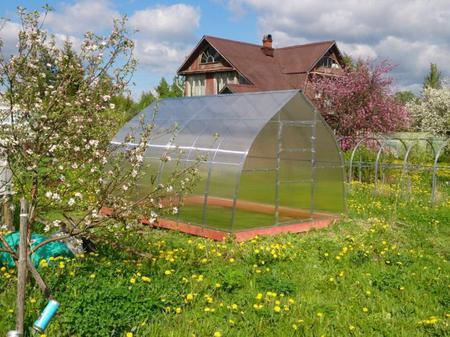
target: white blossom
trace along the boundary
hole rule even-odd
[[[416,122],[418,130],[422,132],[428,132],[436,135],[445,136],[450,130],[450,86],[444,85],[441,89],[425,88],[423,94],[423,98],[417,102],[412,102],[407,105],[407,108]]]

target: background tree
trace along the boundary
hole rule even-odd
[[[346,69],[343,75],[338,77],[314,77],[313,82],[314,88],[320,97],[316,102],[325,119],[334,130],[337,135],[346,139],[342,144],[345,149],[349,148],[358,138],[379,133],[389,133],[400,130],[408,125],[408,113],[404,106],[396,100],[392,90],[392,78],[388,76],[393,67],[385,61],[378,64],[374,64],[368,61],[359,61],[354,69]]]
[[[414,119],[416,130],[423,132],[428,132],[435,136],[450,136],[450,86],[446,84],[442,84],[440,88],[426,87],[423,92],[420,100],[408,103],[407,108],[410,112],[413,119]]]
[[[90,32],[86,33],[79,52],[75,52],[68,43],[59,48],[54,38],[42,28],[42,16],[38,11],[28,12],[20,8],[18,13],[22,24],[16,54],[9,57],[0,56],[0,85],[4,90],[0,98],[8,104],[0,113],[0,120],[9,120],[0,130],[0,156],[7,158],[8,166],[13,175],[12,189],[15,203],[21,200],[28,200],[27,216],[23,225],[24,233],[21,237],[27,243],[19,263],[19,254],[6,241],[4,232],[0,232],[0,251],[9,253],[19,265],[17,304],[17,329],[23,333],[23,315],[26,274],[27,268],[46,296],[50,296],[49,290],[38,272],[31,263],[30,256],[48,243],[68,239],[77,240],[81,237],[110,244],[119,249],[134,250],[131,246],[123,247],[124,238],[135,235],[135,228],[140,227],[142,216],[153,223],[160,215],[177,212],[179,199],[177,195],[188,191],[195,182],[196,166],[182,167],[176,162],[175,169],[164,183],[156,184],[158,171],[145,165],[144,156],[153,128],[151,121],[147,124],[141,123],[141,135],[135,139],[126,137],[127,147],[113,147],[109,142],[118,122],[114,116],[115,104],[111,101],[112,97],[121,97],[134,71],[133,43],[128,37],[125,18],[115,20],[112,32],[106,36],[100,36]],[[35,221],[41,222],[49,234],[59,230],[59,235],[50,238],[32,248],[31,233],[40,228]],[[137,183],[144,175],[153,185],[143,193],[138,188]],[[179,151],[174,148],[173,153],[163,156],[162,161],[175,160]],[[102,211],[106,208],[111,209],[108,217],[102,216]],[[45,15],[50,8],[45,8]]]
[[[442,75],[438,68],[437,64],[430,63],[430,70],[427,76],[425,77],[423,85],[423,89],[429,88],[438,89],[442,87],[442,80],[441,75]]]
[[[158,96],[158,98],[164,98],[179,97],[183,96],[183,89],[182,91],[181,86],[178,82],[178,78],[177,80],[176,76],[173,80],[172,84],[170,84],[166,81],[164,77],[162,77],[158,85],[155,89],[156,92]]]
[[[395,93],[395,97],[397,100],[399,102],[404,105],[410,102],[412,102],[418,99],[418,97],[411,91],[408,90],[404,91],[399,91]]]

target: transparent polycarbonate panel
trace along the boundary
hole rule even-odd
[[[245,163],[244,170],[256,170],[275,169],[276,165],[277,136],[278,128],[278,122],[274,122],[270,121],[272,122],[267,123],[255,139],[250,149]]]
[[[209,163],[203,162],[198,164],[199,174],[198,181],[194,188],[192,192],[183,196],[182,201],[183,205],[180,209],[178,215],[178,220],[181,222],[190,224],[203,225],[203,217],[202,217],[204,205],[204,200],[205,196],[206,186],[208,175]]]
[[[319,212],[324,211],[324,212],[341,213],[345,211],[345,198],[343,182],[343,172],[341,168],[335,167],[329,167],[325,168],[316,168],[315,177],[314,202],[314,208],[315,212]]]
[[[205,223],[208,227],[222,230],[231,231],[231,224],[233,208],[233,203],[240,170],[239,166],[234,165],[214,164],[211,168],[209,183],[207,185],[207,199],[205,219]]]
[[[310,209],[311,203],[311,183],[295,182],[291,182],[287,183],[281,182],[279,190],[279,222],[281,223],[296,220],[306,219],[311,217]]]
[[[306,99],[303,95],[297,95],[292,99],[281,109],[280,114],[280,119],[283,121],[314,121],[314,108]]]
[[[243,170],[240,179],[239,194],[233,227],[233,231],[237,231],[251,228],[272,226],[275,222],[274,212],[275,198],[275,171],[247,171]]]
[[[336,142],[335,137],[332,133],[330,128],[323,122],[318,122],[316,130],[316,160],[318,165],[341,166],[341,159],[339,151]]]
[[[305,153],[301,152],[291,152],[289,153],[281,153],[279,176],[280,188],[279,197],[279,204],[280,208],[300,209],[309,212],[310,204],[310,192],[312,183],[312,179],[311,161],[305,160]]]
[[[313,150],[311,141],[312,133],[312,128],[309,126],[301,126],[295,125],[283,124],[282,131],[281,142],[282,158],[287,160],[302,161],[306,161],[310,162],[312,158],[312,150]]]

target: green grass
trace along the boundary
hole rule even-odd
[[[302,234],[260,238],[240,244],[232,241],[218,243],[170,231],[150,230],[146,235],[132,238],[133,243],[153,254],[153,260],[137,259],[107,248],[101,248],[97,254],[66,261],[60,266],[60,261],[51,262],[49,266],[41,269],[62,306],[47,332],[47,336],[126,336],[130,331],[135,336],[209,337],[220,331],[222,336],[309,336],[449,336],[450,292],[449,244],[450,232],[450,206],[448,202],[433,208],[427,204],[427,195],[417,194],[408,201],[397,198],[395,194],[381,194],[374,196],[370,185],[354,184],[349,200],[349,214],[329,228]],[[15,280],[14,271],[3,270],[0,274],[0,336],[14,326],[14,304]],[[45,304],[37,289],[30,286],[27,298],[27,324],[31,325]],[[144,282],[142,276],[151,277],[151,282]]]

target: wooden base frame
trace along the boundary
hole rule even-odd
[[[305,218],[305,220],[297,223],[283,224],[276,226],[240,230],[229,232],[186,223],[176,220],[162,218],[152,224],[147,220],[142,220],[142,223],[159,228],[174,230],[193,235],[207,238],[218,241],[222,241],[228,237],[234,237],[236,241],[241,242],[262,235],[275,235],[283,233],[295,233],[306,232],[312,229],[319,229],[329,226],[337,220],[338,216],[325,213],[315,213],[311,216],[309,212],[305,210],[284,207],[280,207],[279,211],[281,215],[293,217]],[[247,201],[236,201],[236,208],[248,211],[267,214],[273,214],[274,210],[274,206],[265,204]],[[207,204],[229,208],[233,206],[233,200],[224,198],[212,197],[208,197]],[[184,205],[196,205],[203,204],[204,200],[201,196],[191,196],[184,199]],[[111,209],[103,208],[102,213],[107,216],[112,213]]]

